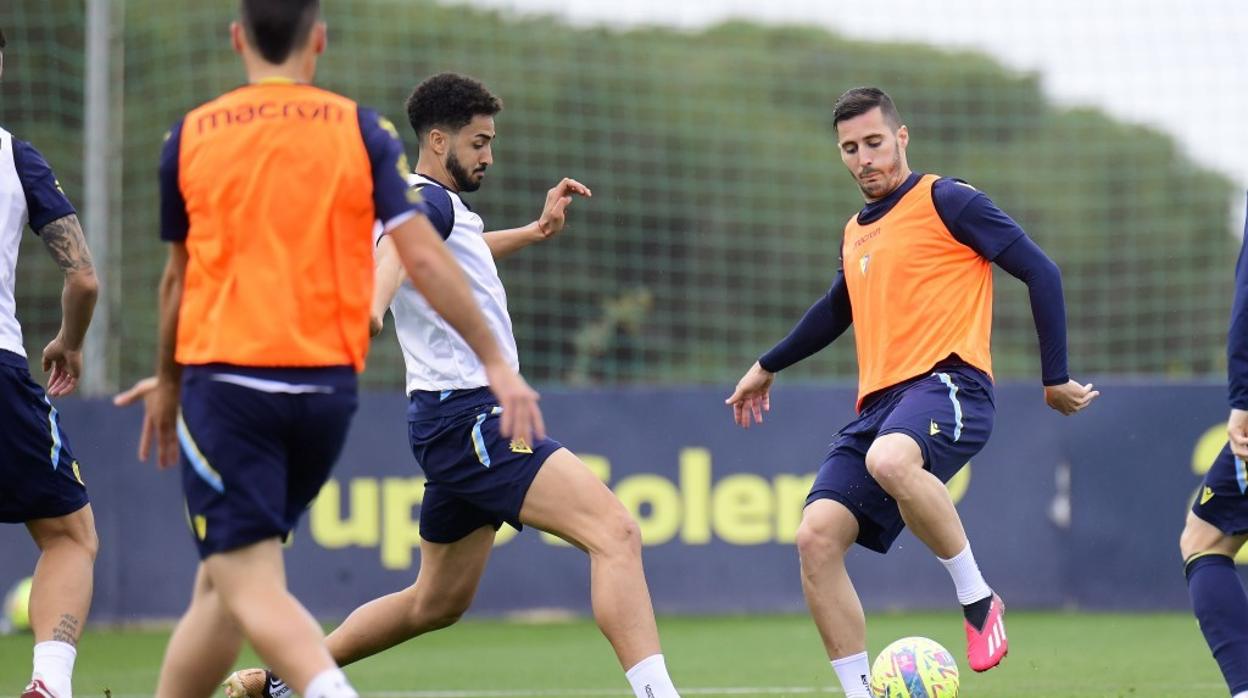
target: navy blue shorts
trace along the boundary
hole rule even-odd
[[[1228,443],[1220,453],[1207,473],[1191,509],[1200,518],[1219,529],[1224,534],[1232,536],[1248,533],[1248,465],[1242,460],[1234,456]]]
[[[487,525],[497,530],[504,522],[521,530],[520,512],[529,488],[546,459],[563,446],[551,438],[529,444],[521,439],[505,439],[499,432],[501,409],[487,388],[440,393],[419,391],[412,394],[409,412],[409,436],[413,453],[427,480],[420,512],[420,536],[430,542],[448,545]]]
[[[328,478],[344,444],[350,421],[358,405],[355,373],[349,366],[326,369],[259,369],[216,365],[187,367],[184,372],[178,432],[182,453],[182,477],[188,516],[201,558],[246,546],[272,537],[287,537]]]
[[[90,503],[67,438],[60,426],[58,412],[49,401],[44,390],[31,378],[25,357],[0,349],[0,483],[0,523],[22,523],[37,519],[62,517],[77,511]]]
[[[878,437],[891,433],[905,433],[919,444],[927,469],[946,483],[986,444],[992,430],[995,410],[991,379],[971,366],[960,365],[938,367],[931,374],[904,382],[872,397],[857,418],[838,433],[821,465],[806,504],[819,499],[832,499],[845,505],[855,516],[859,524],[858,544],[881,553],[886,553],[905,526],[896,502],[869,474],[865,460],[868,449]]]

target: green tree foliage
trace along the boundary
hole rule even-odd
[[[326,2],[331,39],[317,82],[407,123],[402,104],[415,83],[437,71],[452,70],[477,76],[504,98],[493,167],[485,187],[468,199],[493,228],[520,225],[537,216],[545,190],[563,176],[576,176],[595,190],[594,200],[573,203],[569,227],[559,239],[502,262],[526,372],[539,383],[732,383],[752,360],[786,332],[835,275],[842,225],[863,203],[840,162],[829,114],[834,99],[848,87],[875,83],[892,93],[912,134],[910,161],[914,169],[962,178],[984,191],[1025,227],[1063,268],[1068,305],[1072,370],[1079,375],[1132,373],[1188,376],[1219,371],[1235,248],[1231,182],[1187,158],[1170,137],[1150,127],[1117,121],[1094,109],[1055,105],[1044,92],[1041,76],[1009,70],[983,55],[917,45],[850,40],[821,29],[730,22],[699,32],[574,27],[548,17],[522,17],[414,0]],[[233,4],[192,0],[127,0],[120,24],[122,167],[118,322],[121,378],[140,376],[151,364],[155,287],[164,254],[157,239],[155,168],[162,134],[183,112],[244,80],[226,33]],[[82,2],[15,0],[0,11],[18,67],[3,87],[0,113],[7,127],[39,143],[79,198]],[[1024,286],[999,274],[994,349],[998,377],[1037,378],[1036,339]],[[806,380],[851,380],[857,368],[848,336],[829,351],[789,371]],[[399,386],[402,367],[392,337],[375,346],[368,379],[374,385]],[[56,310],[46,287],[34,323]],[[403,128],[412,156],[416,138]]]

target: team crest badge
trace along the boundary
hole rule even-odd
[[[859,260],[859,265],[861,273],[865,276],[868,266],[870,258],[870,255],[863,255]]]
[[[524,438],[513,438],[510,442],[510,450],[514,453],[532,454],[533,450],[532,449]]]
[[[1200,500],[1200,504],[1203,505],[1205,504],[1214,497],[1214,493],[1210,487],[1205,486],[1201,495]]]

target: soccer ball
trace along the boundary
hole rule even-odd
[[[1,624],[6,632],[24,632],[30,630],[29,601],[33,578],[27,577],[17,582],[4,597],[3,620]]]
[[[906,637],[893,642],[878,655],[872,667],[870,688],[875,698],[956,698],[959,691],[959,672],[953,656],[940,644],[930,639],[921,637]]]

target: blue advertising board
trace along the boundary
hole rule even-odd
[[[1126,609],[1183,608],[1187,602],[1176,541],[1192,494],[1224,438],[1225,389],[1212,385],[1108,385],[1088,412],[1068,419],[1046,408],[1035,385],[999,386],[995,432],[988,445],[951,485],[983,570],[1014,607]],[[546,392],[542,403],[551,433],[580,456],[621,499],[641,524],[649,583],[658,611],[687,613],[803,610],[794,537],[811,479],[837,429],[852,418],[853,393],[847,388],[782,387],[775,391],[766,423],[746,431],[733,426],[721,390],[708,388]],[[339,467],[295,534],[287,559],[292,590],[317,616],[340,617],[362,602],[412,583],[419,565],[419,509],[424,483],[406,442],[405,401],[402,395],[365,394]],[[139,409],[120,410],[103,400],[66,400],[58,407],[92,497],[101,542],[93,620],[126,621],[177,616],[187,602],[196,560],[181,499],[178,474],[136,461]],[[502,530],[478,595],[475,612],[495,615],[543,608],[587,612],[589,569],[584,554],[541,532]],[[851,554],[850,568],[867,609],[947,607],[955,601],[947,573],[921,543],[906,532],[886,557],[860,549]],[[0,589],[31,573],[37,552],[20,526],[0,527]]]

